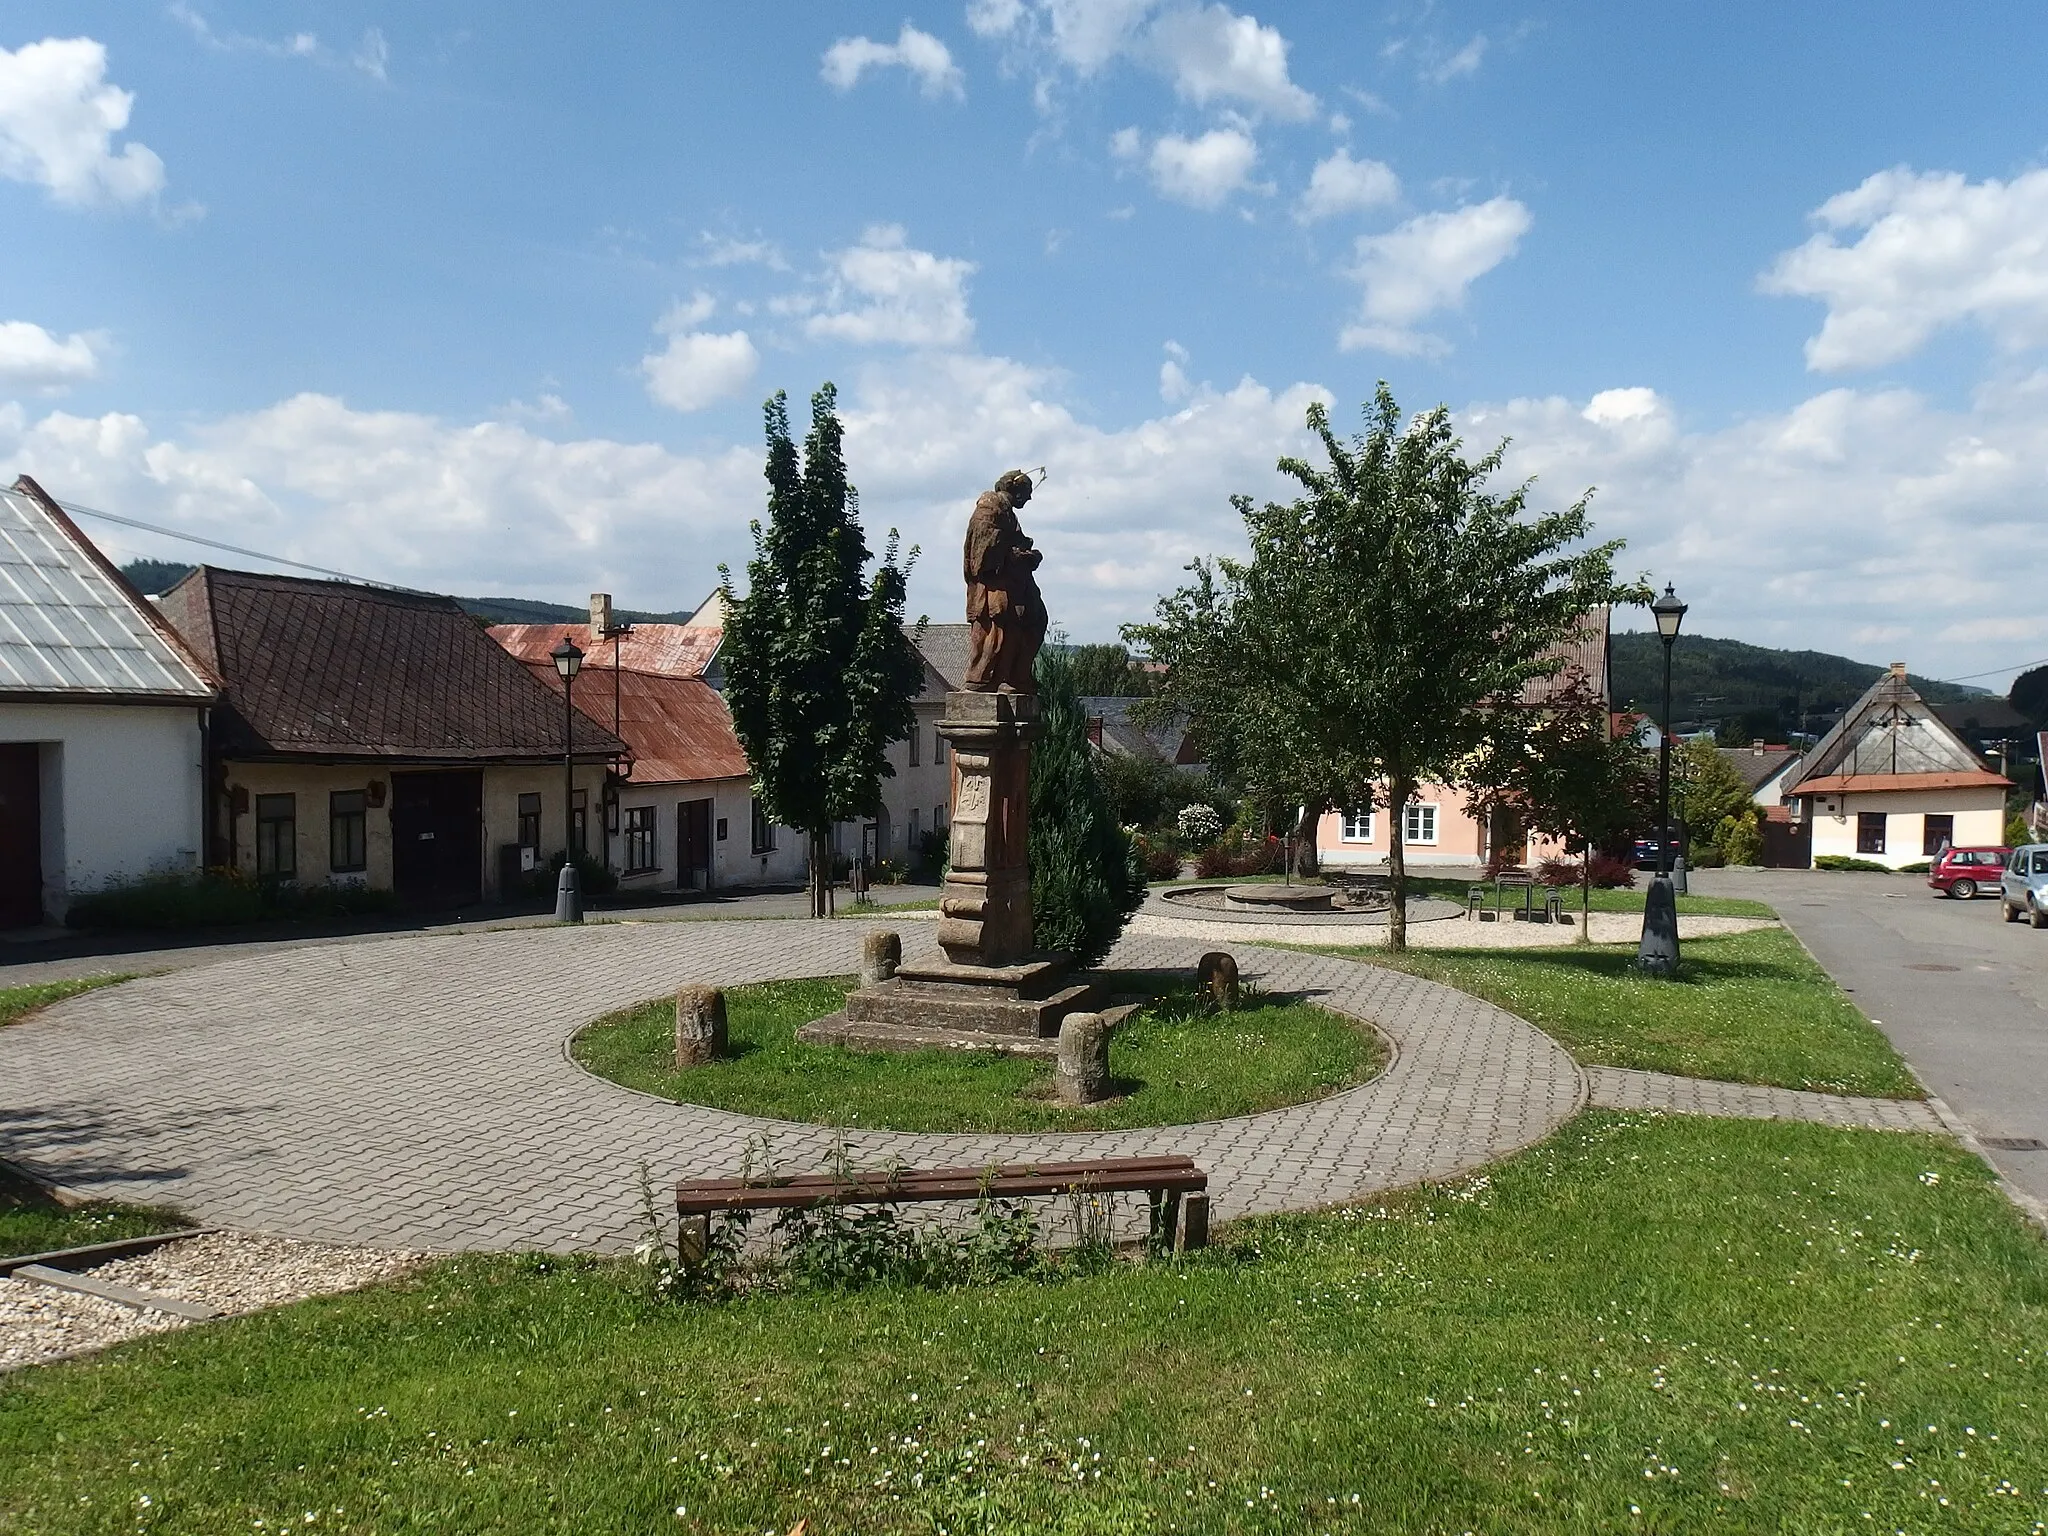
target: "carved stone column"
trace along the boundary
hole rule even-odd
[[[1033,949],[1029,859],[1029,743],[1036,730],[1036,696],[1009,692],[951,692],[938,731],[951,745],[952,789],[949,872],[941,900],[937,940],[954,965],[1008,968],[1027,960]]]

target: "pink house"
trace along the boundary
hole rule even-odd
[[[1476,810],[1468,793],[1449,785],[1425,784],[1397,817],[1389,812],[1381,795],[1370,810],[1341,810],[1324,815],[1317,829],[1316,844],[1318,861],[1331,868],[1385,865],[1396,820],[1399,824],[1408,866],[1485,864],[1498,850],[1516,864],[1530,864],[1547,858],[1572,856],[1563,846],[1529,833],[1512,813],[1498,810],[1489,816]],[[1567,670],[1583,671],[1604,699],[1609,691],[1609,610],[1604,605],[1590,613],[1577,638],[1560,648]],[[1541,680],[1524,689],[1523,704],[1539,708],[1551,694],[1552,680]]]

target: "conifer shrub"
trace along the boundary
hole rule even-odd
[[[1094,965],[1106,955],[1145,895],[1146,875],[1131,837],[1119,825],[1102,782],[1090,760],[1086,715],[1080,704],[1070,655],[1054,645],[1040,651],[1035,669],[1039,703],[1039,732],[1032,745],[1029,798],[1030,847],[1035,948],[1072,954],[1081,966]]]

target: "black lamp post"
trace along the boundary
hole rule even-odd
[[[583,905],[573,839],[574,764],[573,743],[573,685],[584,658],[584,653],[566,638],[549,655],[564,684],[565,861],[559,876],[555,917],[558,922],[579,923],[583,921]]]
[[[1659,762],[1658,868],[1647,896],[1637,964],[1646,973],[1668,977],[1676,973],[1680,959],[1675,897],[1671,876],[1670,751],[1672,719],[1672,652],[1687,605],[1678,598],[1668,582],[1664,593],[1650,605],[1664,648],[1664,680]]]

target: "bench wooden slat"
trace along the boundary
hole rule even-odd
[[[1155,1191],[1174,1194],[1202,1192],[1207,1188],[1207,1175],[1185,1156],[927,1169],[861,1171],[848,1180],[830,1173],[799,1175],[767,1184],[734,1179],[684,1180],[676,1186],[677,1213],[687,1216],[742,1209],[782,1209],[824,1204],[909,1202],[1056,1195],[1079,1189],[1106,1192]]]

